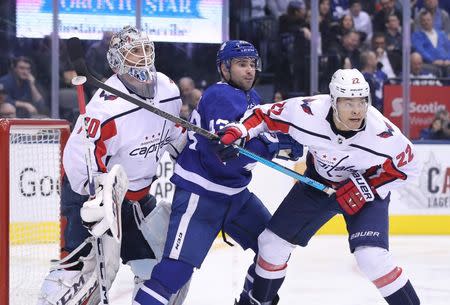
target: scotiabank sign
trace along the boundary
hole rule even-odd
[[[411,100],[409,104],[410,124],[410,139],[418,139],[420,135],[421,130],[429,127],[437,111],[444,109],[450,110],[450,86],[411,86]],[[402,128],[403,114],[403,110],[402,85],[384,85],[384,115],[400,128]]]

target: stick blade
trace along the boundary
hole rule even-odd
[[[72,63],[78,75],[88,75],[88,73],[86,65],[84,59],[84,51],[80,40],[76,37],[71,37],[67,42],[69,56]]]

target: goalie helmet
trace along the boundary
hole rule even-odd
[[[107,54],[108,62],[111,68],[119,77],[130,90],[139,95],[148,98],[154,97],[156,93],[156,71],[154,63],[155,61],[155,49],[154,44],[150,39],[146,33],[142,33],[136,28],[132,26],[125,26],[122,30],[116,33],[112,36]]]
[[[223,62],[229,70],[231,66],[231,60],[234,58],[242,58],[242,57],[255,59],[256,70],[260,72],[261,70],[261,61],[258,52],[254,46],[254,45],[246,41],[240,40],[230,40],[223,43],[222,44],[217,54],[216,59],[216,66],[220,75],[221,73],[220,67]]]
[[[350,98],[361,97],[365,99],[367,103],[366,110],[371,103],[370,87],[361,72],[356,69],[338,69],[333,75],[331,81],[329,85],[331,100],[331,105],[335,114],[336,118],[341,122],[337,109],[337,104],[338,98]],[[365,126],[362,126],[359,130]]]

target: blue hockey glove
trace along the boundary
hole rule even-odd
[[[275,157],[280,159],[287,160],[297,161],[303,154],[303,145],[302,145],[296,141],[289,135],[281,133],[274,134],[270,133],[263,133],[258,136],[266,145],[270,153]]]
[[[232,145],[225,145],[221,143],[218,141],[212,141],[211,144],[212,148],[216,154],[222,162],[226,162],[233,159],[237,158],[239,155],[239,150]]]

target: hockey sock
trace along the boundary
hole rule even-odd
[[[248,293],[253,289],[253,285],[254,279],[256,275],[255,270],[255,264],[253,263],[248,269],[244,284],[243,290],[240,295],[240,299],[239,304],[242,305],[250,304],[249,296]]]
[[[255,304],[251,301],[251,297],[256,300],[263,305],[277,304],[278,300],[277,293],[281,286],[284,280],[284,276],[285,268],[284,269],[283,276],[279,278],[270,279],[259,276],[255,271],[255,264],[252,264],[248,270],[244,286],[244,289],[240,296],[239,305]]]
[[[409,280],[408,280],[406,284],[401,288],[392,294],[386,297],[385,298],[385,299],[389,305],[419,305],[420,301],[415,291],[415,290]]]
[[[172,294],[176,293],[191,277],[193,270],[193,266],[187,263],[180,261],[167,258],[163,258],[161,262],[154,267],[151,279],[144,282],[144,286],[139,289],[135,298],[135,304],[156,305],[167,304]]]

